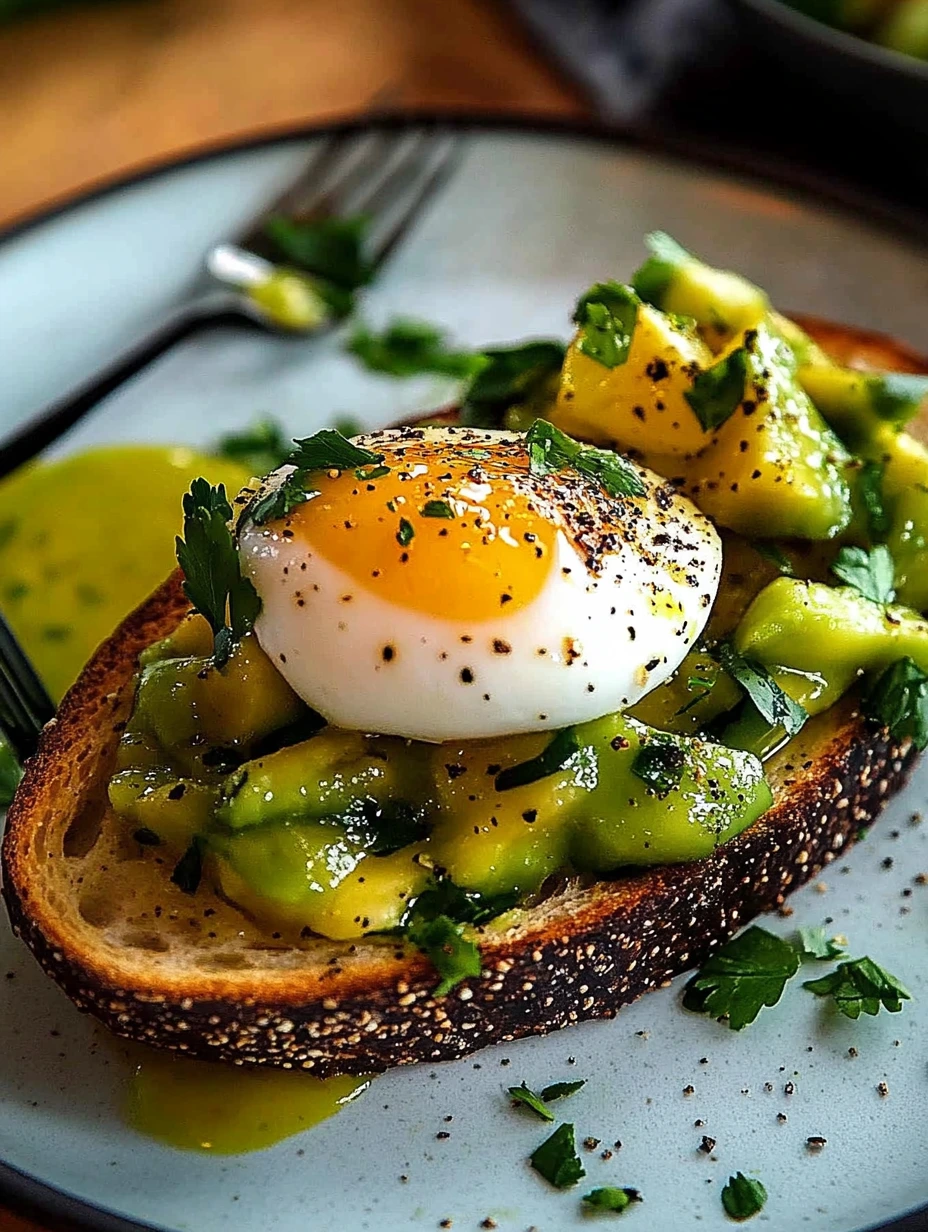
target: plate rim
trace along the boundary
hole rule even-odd
[[[281,126],[261,127],[150,160],[115,175],[103,177],[43,203],[0,226],[0,246],[49,222],[125,189],[169,173],[236,154],[328,135],[338,135],[378,128],[395,129],[429,126],[479,134],[510,133],[515,136],[584,140],[669,158],[686,165],[741,175],[764,186],[785,189],[894,231],[928,249],[928,212],[904,206],[848,182],[733,144],[694,140],[646,127],[626,126],[595,118],[562,117],[508,112],[422,109],[368,112],[334,121],[305,121]],[[55,1232],[164,1232],[165,1226],[139,1221],[88,1201],[0,1158],[0,1198],[11,1211],[44,1225],[53,1220]],[[890,1221],[861,1228],[857,1232],[927,1232],[928,1203]]]

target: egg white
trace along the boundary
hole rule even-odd
[[[298,695],[333,725],[434,742],[555,729],[628,708],[672,674],[704,627],[718,588],[722,561],[721,542],[711,523],[685,498],[670,494],[662,478],[638,467],[649,491],[631,541],[622,540],[590,570],[565,529],[557,530],[555,558],[539,595],[526,606],[486,621],[453,621],[397,605],[368,590],[336,565],[295,539],[283,538],[280,525],[244,526],[240,542],[243,566],[263,600],[255,629],[262,647]]]

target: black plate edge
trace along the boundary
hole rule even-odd
[[[234,154],[323,135],[345,133],[378,127],[390,129],[426,125],[465,130],[585,139],[628,148],[746,177],[828,204],[840,212],[857,215],[902,234],[924,246],[928,246],[928,213],[904,207],[841,180],[825,176],[790,162],[733,145],[703,143],[644,128],[631,128],[593,119],[421,109],[394,113],[365,114],[334,122],[310,122],[276,128],[206,145],[176,157],[169,157],[96,184],[36,210],[0,229],[0,244],[89,203],[171,171]],[[38,1222],[54,1221],[55,1232],[165,1232],[164,1226],[142,1223],[84,1201],[0,1160],[0,1198],[12,1209]],[[868,1225],[857,1232],[928,1232],[928,1203],[888,1223]]]

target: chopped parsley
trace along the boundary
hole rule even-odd
[[[566,1188],[576,1183],[586,1174],[576,1150],[573,1124],[563,1123],[531,1154],[530,1161],[532,1168],[557,1189]]]
[[[465,890],[455,884],[446,876],[428,886],[411,904],[405,924],[417,920],[428,920],[443,915],[458,923],[467,923],[478,926],[492,919],[513,907],[519,899],[519,893],[514,891],[496,895],[483,895],[478,892]]]
[[[543,1098],[530,1089],[524,1081],[517,1087],[513,1086],[508,1088],[509,1093],[513,1100],[528,1108],[543,1120],[550,1122],[555,1121],[555,1115],[547,1106]]]
[[[902,740],[910,737],[917,750],[923,750],[928,744],[928,677],[910,657],[903,657],[895,662],[882,673],[864,697],[863,708],[867,716],[889,730],[894,739]]]
[[[740,1171],[731,1177],[721,1192],[721,1199],[724,1210],[729,1217],[738,1221],[745,1221],[760,1212],[767,1200],[767,1192],[764,1186],[759,1180],[747,1177]]]
[[[216,451],[220,456],[239,463],[255,476],[263,476],[276,469],[285,462],[291,451],[291,444],[284,435],[279,424],[271,418],[262,418],[240,432],[228,434],[220,438]]]
[[[795,571],[792,563],[786,554],[774,543],[754,542],[752,546],[757,554],[777,567],[781,575],[790,577],[794,576]]]
[[[627,360],[633,337],[641,300],[633,288],[614,282],[594,284],[578,301],[573,318],[578,327],[578,350],[589,358],[610,369],[623,365]]]
[[[841,962],[836,970],[819,979],[804,982],[802,986],[820,997],[831,997],[837,1009],[849,1018],[856,1019],[863,1013],[874,1016],[883,1008],[892,1013],[901,1012],[903,1001],[911,999],[911,995],[899,980],[868,957]]]
[[[405,518],[400,518],[399,522],[399,526],[395,536],[398,543],[403,547],[407,547],[411,542],[415,534],[414,528],[409,520]]]
[[[280,255],[294,265],[347,291],[355,290],[368,282],[373,272],[372,266],[365,258],[363,250],[368,223],[364,217],[332,218],[304,221],[279,216],[269,220],[265,228],[265,233]]]
[[[604,488],[612,497],[645,495],[646,489],[633,465],[625,458],[614,452],[580,444],[546,420],[538,418],[525,435],[525,443],[529,452],[530,472],[536,475],[547,475],[565,469],[571,469]]]
[[[803,957],[808,957],[820,960],[830,960],[843,956],[844,950],[834,937],[828,937],[824,926],[800,927],[798,934],[799,947]]]
[[[807,712],[801,705],[790,698],[762,665],[737,653],[731,645],[726,643],[719,648],[719,657],[721,665],[744,690],[763,718],[772,725],[782,727],[789,737],[796,735],[809,717]]]
[[[641,299],[654,305],[660,307],[667,290],[675,278],[681,265],[694,259],[688,251],[666,233],[658,231],[649,234],[646,238],[645,243],[651,254],[633,276],[632,285]]]
[[[133,832],[133,837],[136,842],[143,846],[160,846],[162,841],[157,833],[147,827],[141,827]]]
[[[195,893],[199,886],[202,877],[203,851],[202,839],[195,837],[190,844],[175,866],[171,876],[171,881],[183,892],[189,894]]]
[[[452,920],[447,915],[438,915],[431,919],[413,918],[406,928],[406,935],[429,959],[441,977],[440,981],[433,990],[433,997],[443,997],[466,978],[479,976],[481,972],[481,962],[479,950],[473,941],[463,936],[463,925]]]
[[[229,525],[233,513],[222,484],[212,488],[204,478],[196,478],[183,499],[184,538],[176,538],[176,557],[184,576],[183,589],[192,605],[209,622],[214,638],[214,661],[220,669],[228,662],[232,646],[250,631],[260,610],[260,600],[250,580],[242,576],[239,556]]]
[[[580,748],[574,727],[567,727],[558,731],[543,751],[536,757],[529,760],[501,770],[496,776],[494,781],[495,789],[500,792],[527,785],[549,776],[564,768]]]
[[[684,396],[705,431],[711,431],[719,427],[729,419],[743,399],[748,372],[748,353],[744,347],[739,347],[710,367],[702,371],[695,377],[691,389],[684,391]]]
[[[422,508],[421,513],[423,517],[431,518],[452,519],[456,516],[451,504],[447,500],[441,499],[432,499],[425,502]]]
[[[589,1193],[582,1196],[582,1202],[592,1209],[620,1213],[631,1204],[642,1200],[640,1191],[629,1187],[621,1187],[607,1186],[594,1189]]]
[[[655,737],[642,744],[632,763],[632,772],[646,783],[648,787],[660,795],[665,795],[678,786],[682,778],[686,762],[685,749],[671,738],[662,739]]]
[[[891,520],[884,506],[883,484],[884,468],[882,464],[869,459],[862,464],[857,477],[857,489],[866,518],[869,535],[872,541],[879,542],[883,540],[891,527]]]
[[[548,388],[554,384],[562,368],[565,350],[563,343],[552,340],[538,340],[507,348],[486,349],[483,353],[485,364],[477,372],[466,391],[461,410],[461,423],[468,427],[497,428],[502,426],[504,412],[516,404],[525,403],[541,405]]]
[[[796,973],[801,962],[796,949],[781,938],[757,926],[752,926],[711,955],[697,974],[685,986],[683,1004],[686,1009],[720,1018],[727,1017],[730,1029],[740,1030],[755,1020],[763,1006],[774,1006],[781,997],[787,983]]]
[[[432,373],[465,379],[474,376],[484,364],[483,355],[478,352],[452,350],[447,344],[445,332],[427,323],[398,318],[378,334],[362,324],[357,325],[345,348],[360,361],[368,370],[396,377],[408,377],[425,373]]]
[[[566,1097],[575,1093],[582,1088],[586,1084],[586,1080],[576,1080],[572,1081],[564,1081],[556,1082],[545,1087],[541,1093],[541,1098],[547,1102]]]
[[[322,429],[311,437],[297,439],[284,462],[296,468],[273,489],[258,497],[247,508],[246,513],[255,526],[284,517],[308,499],[311,490],[310,477],[316,471],[357,469],[363,467],[379,468],[384,456],[351,441],[335,429]]]
[[[879,544],[868,552],[860,547],[846,546],[841,548],[830,570],[842,581],[856,590],[864,597],[878,604],[885,605],[891,603],[895,597],[894,580],[894,562],[889,549],[883,544]]]

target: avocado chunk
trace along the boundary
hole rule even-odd
[[[392,737],[376,737],[328,726],[309,739],[246,763],[226,779],[216,820],[234,831],[283,820],[355,819],[355,824],[403,832],[404,819],[413,827],[412,808],[404,812],[399,805],[415,800],[417,814],[429,810],[433,794],[427,768],[427,746]]]
[[[371,854],[339,826],[317,822],[275,823],[243,830],[233,835],[212,834],[208,846],[215,860],[222,893],[258,919],[272,927],[307,928],[328,938],[345,939],[399,926],[410,900],[423,890],[430,874],[418,861],[419,848],[410,845],[385,857]]]
[[[110,803],[115,812],[137,831],[142,831],[179,852],[184,851],[195,836],[205,830],[211,823],[216,805],[217,788],[206,783],[179,776],[166,767],[152,769],[130,768],[117,772],[110,781],[108,791]],[[156,845],[150,837],[149,845]]]
[[[849,587],[834,587],[782,577],[765,588],[752,603],[733,637],[736,651],[766,666],[784,689],[812,715],[828,708],[864,673],[879,673],[902,657],[909,657],[923,670],[928,670],[928,622],[906,606],[877,604]]]
[[[248,634],[233,650],[228,663],[220,670],[210,657],[192,656],[154,660],[142,669],[138,687],[133,723],[152,732],[164,749],[181,755],[204,747],[247,748],[256,741],[288,725],[307,713],[306,708],[264,653],[253,634]]]
[[[928,377],[906,373],[885,373],[863,372],[825,362],[802,364],[798,370],[798,380],[822,415],[849,447],[855,450],[887,424],[900,429],[915,416],[928,397]]]
[[[666,452],[680,455],[700,449],[706,434],[685,398],[695,376],[713,362],[711,353],[689,324],[679,322],[648,303],[633,303],[634,321],[628,353],[623,362],[610,367],[592,357],[584,348],[583,328],[572,339],[565,358],[558,398],[552,421],[568,434],[602,446],[619,442],[624,449],[647,451],[657,438]]]
[[[695,734],[720,715],[734,708],[741,699],[740,689],[714,658],[705,651],[694,649],[687,654],[677,671],[666,681],[646,695],[628,712],[631,717],[659,731]]]
[[[718,353],[725,349],[732,340],[748,329],[756,327],[765,319],[770,307],[766,293],[739,275],[706,265],[664,233],[655,231],[645,240],[652,254],[633,276],[632,285],[642,299],[666,312],[694,319],[701,334],[712,351]]]
[[[712,433],[705,445],[682,466],[686,491],[700,508],[720,524],[753,539],[774,538],[820,540],[833,538],[847,526],[852,516],[851,493],[846,473],[851,457],[794,378],[784,344],[764,325],[746,332],[737,349],[742,353],[744,377],[736,407]]]

